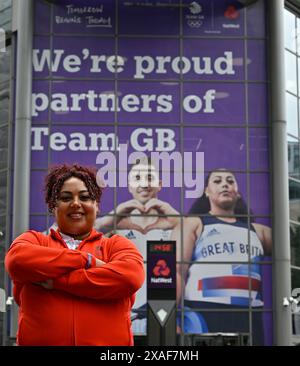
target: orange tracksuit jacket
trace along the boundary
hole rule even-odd
[[[19,326],[17,340],[18,345],[59,345],[63,346],[74,345],[93,345],[98,346],[125,345],[133,345],[133,338],[131,328],[130,311],[134,301],[136,291],[142,286],[145,276],[142,256],[131,241],[123,237],[115,235],[110,238],[105,238],[99,233],[93,230],[89,237],[82,241],[76,251],[69,249],[57,231],[52,230],[48,236],[35,231],[28,231],[16,238],[12,244],[5,258],[5,266],[14,284],[14,297],[19,307]],[[53,279],[53,290],[46,289],[35,283]],[[95,268],[95,257],[107,263],[100,268]],[[93,255],[92,267],[87,270],[88,252]]]

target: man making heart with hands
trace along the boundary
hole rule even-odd
[[[158,199],[158,195],[162,188],[158,172],[151,160],[149,159],[140,159],[137,164],[133,165],[129,173],[128,186],[128,190],[132,195],[133,199],[120,203],[116,208],[107,215],[96,220],[95,229],[104,232],[108,235],[113,232],[126,237],[134,242],[146,261],[147,247],[147,240],[169,240],[171,234],[171,230],[177,225],[180,219],[179,214],[169,203]],[[132,315],[132,327],[134,334],[146,334],[147,323],[146,322],[146,311],[147,295],[146,282],[137,293]]]

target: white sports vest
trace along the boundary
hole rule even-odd
[[[218,219],[214,216],[201,218],[203,225],[203,231],[196,241],[193,253],[192,261],[202,262],[191,264],[188,273],[187,282],[185,288],[185,300],[206,302],[237,305],[246,307],[250,305],[255,307],[264,305],[261,298],[261,282],[260,265],[256,263],[263,254],[263,247],[252,225],[251,226],[249,232],[247,223],[238,221],[235,223],[228,223]],[[209,264],[209,262],[239,262],[237,263],[224,263],[220,264],[216,263]]]

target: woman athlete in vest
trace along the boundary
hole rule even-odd
[[[219,169],[211,172],[207,177],[203,196],[199,198],[191,208],[190,213],[207,216],[183,218],[183,249],[178,239],[178,260],[185,263],[177,265],[177,299],[179,306],[183,293],[185,311],[181,327],[185,333],[236,332],[249,333],[249,307],[255,310],[263,308],[262,289],[261,266],[258,262],[271,252],[271,231],[269,227],[256,223],[247,223],[247,209],[239,193],[236,179],[233,173],[224,169]],[[251,321],[254,338],[253,343],[263,344],[262,320],[261,312],[254,312]],[[173,239],[180,238],[181,225],[177,225],[172,234]],[[237,215],[245,215],[239,219]],[[185,282],[185,289],[181,288]]]

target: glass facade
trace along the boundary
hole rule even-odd
[[[45,232],[53,223],[53,217],[47,213],[41,188],[44,176],[50,165],[62,162],[76,162],[96,166],[100,179],[106,186],[101,205],[100,230],[104,230],[103,223],[110,221],[106,235],[116,232],[133,240],[143,254],[146,262],[146,240],[169,239],[177,234],[179,275],[178,294],[178,326],[180,339],[184,343],[194,333],[217,332],[239,332],[249,344],[272,344],[271,257],[271,218],[268,103],[266,61],[266,33],[264,0],[246,7],[239,1],[206,1],[192,5],[190,1],[156,1],[126,2],[102,1],[100,5],[91,0],[88,7],[83,7],[81,1],[60,1],[53,4],[35,0],[35,20],[33,64],[33,99],[30,227]],[[220,175],[229,175],[236,183],[233,194],[242,208],[226,210],[221,219],[210,222],[210,209],[203,210],[200,198],[203,192],[204,178],[217,169],[225,169]],[[130,186],[127,176],[136,178],[133,162],[136,153],[159,159],[155,163],[161,182],[160,186],[143,192]],[[133,330],[136,335],[146,335],[145,315],[146,287],[138,293],[133,313]],[[201,217],[198,222],[212,232],[201,245],[200,238],[184,239],[196,215]],[[129,205],[133,198],[146,206],[147,216]],[[175,234],[173,224],[176,220],[181,223],[180,231]],[[130,217],[120,210],[125,204],[130,213]],[[150,195],[157,203],[148,203]],[[266,231],[268,240],[261,234]],[[186,270],[186,261],[191,267]]]
[[[290,217],[291,258],[291,262],[292,270],[291,274],[292,282],[292,289],[299,288],[300,268],[300,196],[299,151],[300,146],[299,123],[300,80],[299,76],[300,68],[300,16],[295,12],[285,8],[285,51],[286,73],[286,91],[287,113],[287,128],[289,180]],[[293,315],[293,331],[295,335],[300,335],[300,323],[298,315]]]
[[[12,0],[2,0],[0,4],[0,28],[4,29],[5,31],[10,32],[11,30],[11,12]]]
[[[268,83],[266,59],[267,34],[265,24],[265,1],[259,0],[246,7],[242,1],[201,1],[191,7],[191,1],[169,1],[101,1],[89,0],[90,13],[80,0],[50,2],[36,0],[33,63],[33,99],[30,224],[33,229],[46,232],[55,223],[43,202],[42,183],[49,166],[63,162],[92,165],[100,171],[99,178],[106,187],[101,205],[100,230],[104,218],[111,218],[111,224],[104,230],[106,234],[119,233],[133,240],[144,255],[146,265],[146,241],[175,238],[171,226],[173,218],[180,220],[180,232],[177,238],[178,266],[180,270],[178,291],[178,335],[182,343],[189,344],[200,334],[210,332],[240,333],[244,344],[272,344],[272,255],[260,239],[261,227],[270,228],[272,215],[270,153],[269,149],[270,129],[268,111]],[[300,45],[299,41],[300,17],[293,11],[285,9],[286,98],[287,104],[292,288],[300,287],[300,217],[299,90]],[[204,239],[197,237],[189,245],[185,238],[190,231],[191,220],[197,218],[209,230],[209,210],[203,211],[197,198],[203,192],[205,176],[219,167],[229,170],[236,180],[244,204],[242,209],[213,222],[207,237],[218,235],[230,225],[233,237],[210,239],[202,245]],[[0,52],[0,286],[4,287],[3,257],[9,234],[10,217],[9,192],[11,125],[11,66],[12,46],[8,40],[5,52]],[[133,165],[127,158],[133,153],[167,153],[169,164],[159,161],[157,165],[162,185],[154,197],[169,204],[174,210],[166,213],[154,208],[148,216],[134,209],[129,216],[116,213],[121,204],[136,198],[138,193],[128,187],[127,178]],[[145,311],[146,291],[144,287],[137,298],[133,329],[136,335],[146,335]],[[11,1],[3,0],[0,5],[0,27],[9,35],[11,24]],[[162,213],[170,226],[167,230],[146,230],[149,225],[160,227]],[[294,317],[293,330],[296,335],[300,333],[300,322]],[[233,236],[242,237],[237,254]],[[242,276],[246,276],[246,284],[240,280]],[[190,281],[194,273],[197,281]],[[191,248],[186,256],[187,244]]]

